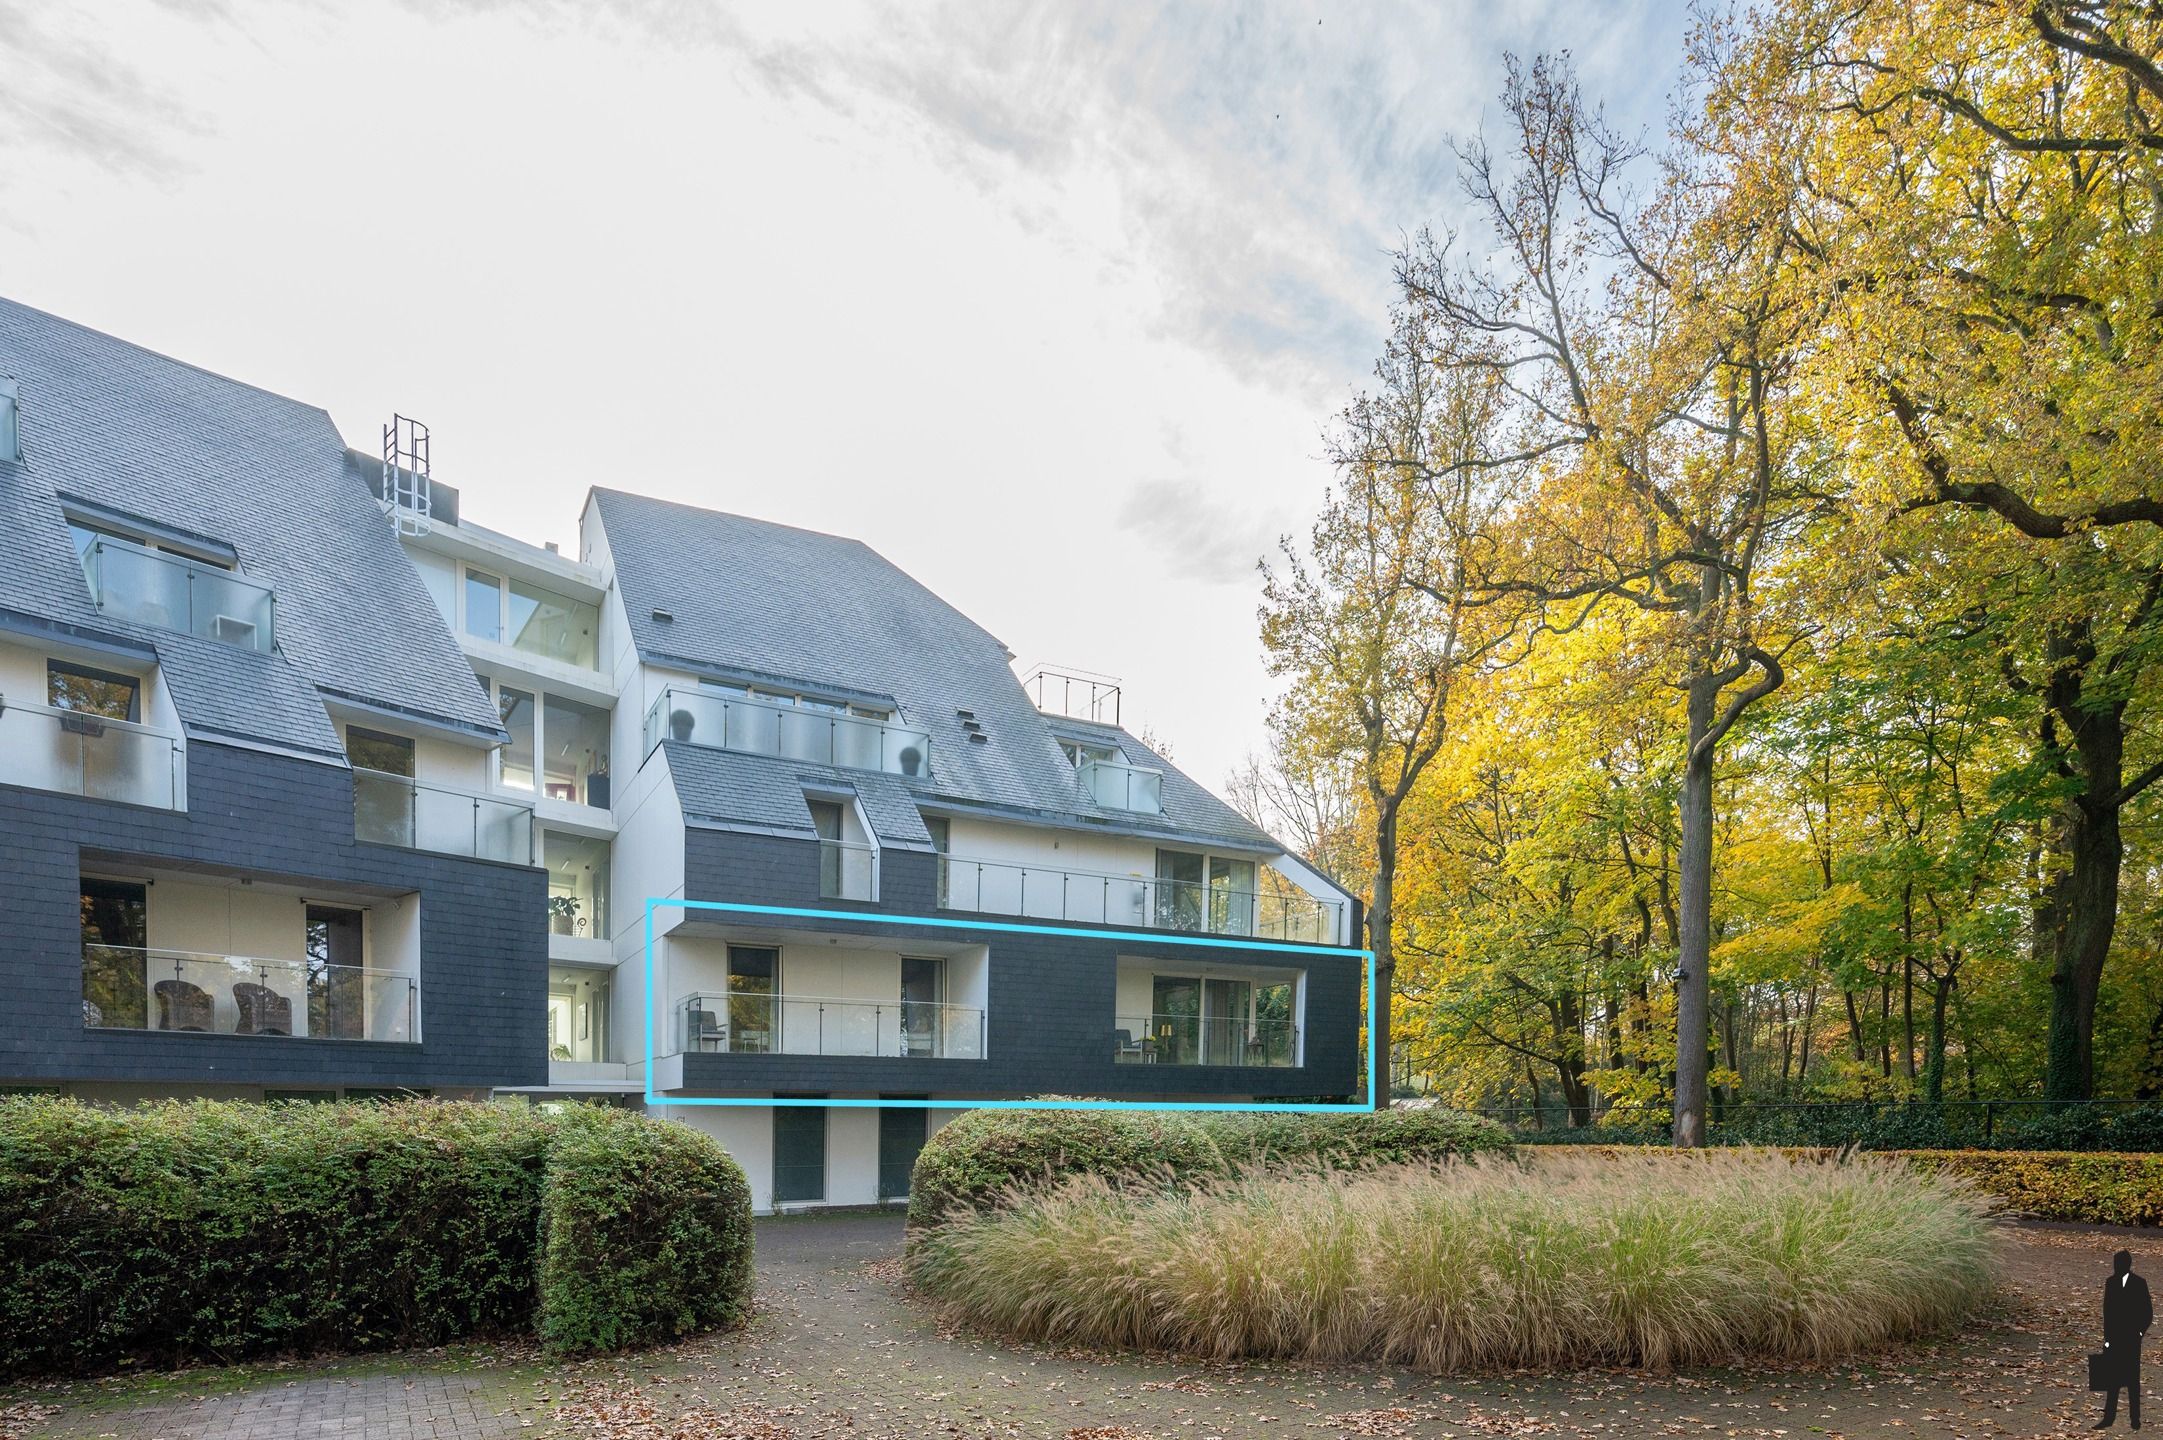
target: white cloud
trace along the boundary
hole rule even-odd
[[[863,537],[1022,651],[1126,675],[1130,708],[1212,783],[1260,739],[1270,684],[1257,650],[1251,565],[1281,530],[1302,531],[1324,488],[1320,430],[1366,374],[1383,332],[1392,245],[1453,209],[1446,132],[1475,126],[1497,87],[1502,50],[1536,48],[1588,13],[1574,4],[1142,7],[1112,0],[720,6],[685,0],[421,3],[115,0],[71,14],[0,0],[10,68],[0,118],[10,160],[0,291],[325,407],[363,444],[395,407],[434,426],[439,473],[462,487],[474,518],[533,539],[570,539],[585,486],[604,482]],[[1603,8],[1579,62],[1638,121],[1659,116],[1678,8]]]

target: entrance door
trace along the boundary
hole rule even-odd
[[[773,1108],[773,1201],[776,1205],[824,1200],[826,1187],[827,1113],[826,1107],[788,1106]]]
[[[880,1108],[878,1196],[881,1201],[906,1198],[909,1193],[914,1163],[925,1142],[928,1130],[928,1109],[904,1108]]]
[[[1197,979],[1158,976],[1153,979],[1152,1014],[1149,1033],[1151,1057],[1156,1063],[1193,1064],[1200,1061],[1201,982]]]

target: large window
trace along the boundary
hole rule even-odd
[[[544,793],[550,798],[602,808],[610,806],[609,775],[609,711],[548,695],[544,699],[540,748]]]
[[[80,923],[83,952],[83,1010],[85,1026],[147,1029],[149,988],[146,964],[147,928],[147,887],[142,883],[85,877],[80,880]]]
[[[476,638],[492,642],[500,642],[502,635],[502,579],[489,573],[469,568],[465,573],[465,632]]]
[[[500,718],[510,738],[500,753],[500,780],[505,787],[529,791],[539,790],[545,797],[567,803],[607,808],[612,801],[609,772],[610,712],[556,696],[544,695],[499,683],[495,687]]]
[[[538,730],[536,701],[533,694],[507,686],[500,686],[498,692],[499,716],[510,738],[501,753],[501,783],[507,787],[531,791],[535,788],[534,767]]]
[[[588,1063],[601,1062],[608,1058],[609,1011],[611,984],[609,971],[558,966],[549,971],[548,1041],[551,1060]]]
[[[607,840],[565,834],[554,830],[545,831],[543,843],[544,862],[548,873],[551,932],[568,937],[611,939],[608,910],[610,847]]]
[[[140,682],[133,677],[74,666],[50,660],[47,667],[48,683],[47,702],[52,708],[130,722],[140,721]]]
[[[368,989],[365,971],[364,912],[346,907],[310,904],[305,910],[305,948],[307,960],[308,1034],[324,1038],[359,1039],[368,1034]]]
[[[729,1049],[736,1052],[771,1053],[779,1048],[778,966],[780,950],[772,947],[732,945],[728,947],[729,971]]]
[[[509,579],[468,566],[464,572],[464,629],[469,636],[586,669],[594,669],[598,662],[599,610],[595,604],[561,595],[518,578]]]

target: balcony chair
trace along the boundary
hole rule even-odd
[[[235,1033],[289,1036],[292,1032],[292,1005],[290,999],[261,984],[243,981],[231,987],[240,1016]]]
[[[695,1051],[726,1048],[726,1031],[714,1012],[701,1009],[694,1009],[688,1013],[690,1046]]]
[[[153,988],[158,1008],[158,1028],[162,1030],[208,1032],[214,1028],[214,1002],[210,993],[189,982],[174,979],[157,981]]]
[[[1135,1038],[1130,1030],[1122,1028],[1115,1030],[1116,1051],[1115,1061],[1130,1063],[1139,1063],[1143,1057],[1143,1046],[1141,1041]]]

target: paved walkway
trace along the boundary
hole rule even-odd
[[[1648,1376],[1627,1373],[1433,1378],[1398,1369],[1196,1364],[1165,1357],[1071,1353],[1004,1345],[949,1329],[898,1290],[898,1216],[840,1215],[759,1222],[760,1312],[746,1332],[621,1361],[552,1366],[528,1350],[431,1352],[270,1371],[194,1372],[160,1381],[165,1393],[145,1397],[139,1379],[16,1398],[59,1409],[34,1421],[23,1407],[0,1408],[0,1438],[151,1440],[486,1440],[511,1435],[587,1440],[792,1440],[845,1435],[862,1440],[933,1435],[1125,1440],[1153,1437],[1491,1436],[1943,1436],[1984,1437],[2073,1434],[2097,1413],[2078,1387],[2095,1326],[2094,1297],[2112,1250],[2129,1243],[2149,1274],[2163,1274],[2163,1235],[2035,1225],[2013,1231],[2008,1299],[1978,1335],[1909,1349],[1880,1363]]]

